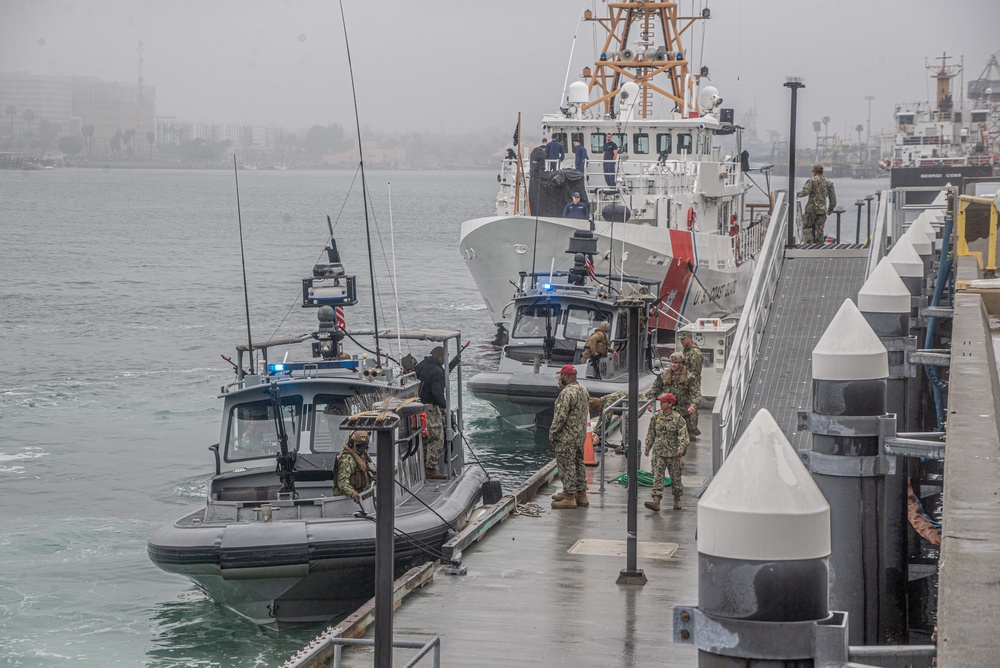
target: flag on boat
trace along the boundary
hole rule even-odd
[[[591,279],[596,281],[596,272],[595,267],[592,261],[592,256],[587,254],[585,262],[585,267]]]
[[[335,327],[337,331],[346,331],[346,322],[343,307],[334,307],[335,309],[336,324]]]
[[[515,129],[513,135],[512,143],[513,147],[518,145],[519,137],[519,126],[517,125],[516,124]]]

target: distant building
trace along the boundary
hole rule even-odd
[[[21,135],[31,127],[37,130],[39,121],[44,120],[57,124],[64,129],[73,126],[70,119],[74,116],[73,97],[73,78],[67,77],[39,76],[21,72],[14,73],[0,72],[0,112],[4,121],[0,126],[4,134],[9,134],[12,127],[15,134]],[[24,118],[24,112],[29,111],[34,115],[30,122]],[[12,117],[9,112],[11,108],[15,112]]]
[[[58,125],[61,135],[80,136],[82,126],[94,125],[94,132],[91,142],[95,153],[105,153],[110,140],[119,132],[135,131],[137,152],[147,133],[152,130],[155,105],[155,88],[133,84],[103,82],[93,77],[68,77],[0,72],[0,112],[4,117],[8,131],[13,126],[15,135],[37,129],[42,119]],[[30,121],[24,118],[25,112],[30,110],[32,117]],[[16,109],[16,116],[10,117],[8,108]]]
[[[364,150],[365,165],[371,167],[378,167],[395,168],[404,164],[408,152],[403,148],[377,148],[373,140],[365,140],[362,145]],[[359,154],[356,142],[350,149],[335,154],[323,155],[322,160],[323,164],[330,166],[345,167],[359,164]]]

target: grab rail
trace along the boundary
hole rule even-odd
[[[894,225],[890,228],[891,221],[889,215],[892,207],[889,201],[889,191],[882,191],[879,196],[876,214],[875,226],[871,237],[868,241],[868,256],[865,277],[869,277],[887,252],[889,235],[898,236],[899,225]]]
[[[749,389],[759,350],[782,269],[788,217],[787,193],[778,191],[772,216],[751,282],[747,303],[741,314],[730,353],[720,383],[720,392],[712,412],[713,460],[713,473],[717,472],[732,448],[738,431],[740,418]]]

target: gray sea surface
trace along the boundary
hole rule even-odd
[[[323,625],[277,633],[259,628],[215,604],[185,578],[160,571],[146,558],[146,541],[155,529],[202,503],[214,461],[206,446],[219,441],[220,386],[233,380],[231,367],[221,358],[247,339],[239,229],[242,222],[252,332],[255,339],[312,331],[316,311],[300,309],[301,278],[309,275],[328,237],[325,216],[331,215],[345,267],[358,276],[361,303],[346,312],[349,328],[370,328],[373,318],[360,176],[354,172],[240,171],[240,212],[232,171],[61,169],[33,172],[0,171],[0,617],[0,666],[278,666],[321,630]],[[496,188],[495,172],[368,172],[367,177],[380,326],[396,326],[390,245],[394,235],[399,309],[403,326],[459,328],[472,343],[465,356],[466,376],[494,367],[499,353],[489,342],[495,332],[458,250],[459,225],[466,219],[492,214]],[[513,487],[552,456],[544,436],[501,428],[491,407],[465,392],[468,443],[505,488]],[[844,205],[887,185],[886,181],[836,181]],[[403,347],[419,359],[429,351]],[[853,215],[844,223],[853,235]]]

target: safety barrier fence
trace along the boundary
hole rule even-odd
[[[713,474],[718,471],[735,442],[743,407],[748,393],[760,346],[771,309],[783,265],[784,245],[787,237],[788,219],[787,193],[779,191],[750,286],[748,300],[741,314],[728,360],[720,382],[720,392],[712,412],[713,448]]]
[[[956,220],[957,252],[958,256],[971,256],[976,258],[980,271],[995,272],[997,267],[998,209],[996,199],[967,195],[960,195]]]

